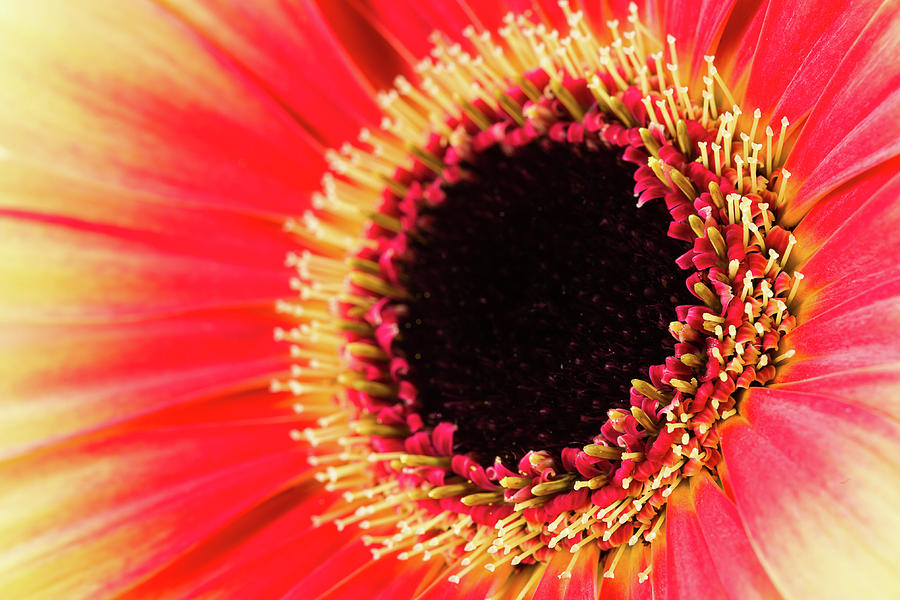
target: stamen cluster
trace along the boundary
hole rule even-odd
[[[478,56],[436,36],[433,57],[420,65],[417,87],[402,78],[381,99],[386,116],[380,132],[363,131],[358,148],[348,145],[329,156],[332,166],[311,211],[287,225],[309,250],[289,256],[301,302],[281,302],[278,309],[298,319],[295,328],[276,330],[276,337],[291,342],[296,364],[289,378],[272,382],[272,391],[289,391],[298,397],[297,413],[315,413],[319,426],[291,432],[317,449],[309,462],[323,468],[316,476],[331,490],[344,490],[345,504],[315,520],[370,530],[374,556],[445,556],[456,581],[474,568],[498,569],[544,561],[560,549],[574,553],[566,577],[578,551],[591,543],[608,552],[606,576],[612,576],[623,548],[655,540],[664,523],[666,499],[684,479],[708,469],[713,475],[720,460],[718,425],[738,412],[740,391],[752,385],[766,385],[791,352],[779,353],[780,338],[796,325],[791,311],[802,275],[791,270],[792,235],[780,223],[788,174],[782,167],[787,123],[776,140],[770,126],[759,142],[760,111],[744,116],[709,58],[702,86],[682,85],[674,38],[654,40],[631,11],[631,30],[620,34],[617,21],[608,23],[612,42],[604,47],[581,14],[562,3],[571,27],[566,37],[526,17],[508,17],[497,44],[488,33],[464,32]],[[408,298],[402,259],[412,237],[422,235],[421,208],[442,203],[446,189],[466,177],[465,159],[493,147],[510,154],[540,139],[620,149],[625,160],[634,163],[638,204],[663,201],[672,217],[669,235],[691,245],[676,263],[690,272],[687,283],[696,303],[678,306],[669,330],[675,342],[673,355],[634,381],[622,408],[611,409],[590,444],[553,454],[537,447],[512,465],[500,460],[485,465],[464,454],[454,454],[453,423],[427,428],[418,411],[416,391],[402,375],[409,364],[393,350]]]

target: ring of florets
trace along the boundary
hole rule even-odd
[[[310,402],[297,402],[298,413],[337,399],[339,409],[317,419],[317,426],[291,432],[323,451],[310,457],[326,487],[343,492],[346,505],[316,519],[385,533],[366,537],[376,557],[394,551],[402,558],[443,554],[455,567],[455,580],[480,564],[488,569],[547,560],[557,550],[577,551],[592,543],[607,551],[654,540],[664,522],[666,499],[682,480],[706,469],[714,472],[720,460],[718,425],[737,413],[740,390],[773,381],[777,366],[793,354],[779,351],[780,339],[797,324],[792,310],[802,274],[792,271],[790,258],[795,239],[779,220],[785,205],[788,172],[782,168],[787,121],[776,138],[770,126],[759,132],[760,112],[743,115],[709,58],[699,102],[680,83],[674,39],[668,38],[668,52],[644,53],[653,44],[635,18],[633,31],[620,34],[612,22],[613,44],[601,47],[580,14],[569,11],[570,34],[562,40],[522,18],[508,20],[502,47],[485,34],[466,33],[482,56],[475,60],[455,45],[440,43],[422,69],[422,92],[400,77],[396,90],[381,96],[386,115],[382,133],[362,132],[360,147],[346,146],[330,156],[332,167],[310,213],[286,225],[312,248],[288,258],[302,302],[281,302],[278,309],[301,320],[295,328],[277,330],[276,337],[292,342],[297,363],[289,379],[273,381],[273,391],[288,391]],[[498,147],[508,154],[542,139],[582,146],[616,148],[634,165],[637,202],[664,201],[672,217],[669,235],[692,245],[677,263],[690,272],[686,282],[697,303],[679,306],[668,329],[675,340],[675,354],[632,383],[626,409],[611,409],[592,443],[554,455],[540,449],[526,453],[517,464],[482,464],[464,454],[454,454],[453,423],[426,428],[417,408],[416,390],[401,376],[408,364],[392,350],[407,297],[401,258],[412,236],[421,236],[420,212],[445,200],[445,190],[467,176],[465,163],[473,154]],[[474,85],[469,91],[455,79],[460,76]]]

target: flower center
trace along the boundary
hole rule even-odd
[[[574,555],[559,578],[570,577],[577,555],[589,545],[602,551],[603,577],[613,577],[626,549],[654,543],[665,525],[667,499],[684,480],[704,471],[717,476],[719,424],[738,413],[741,389],[770,383],[793,351],[780,349],[782,337],[796,326],[795,301],[802,274],[793,269],[794,236],[781,225],[788,172],[782,167],[788,122],[782,119],[778,138],[759,110],[743,113],[708,56],[702,88],[682,85],[674,37],[655,40],[638,21],[634,3],[628,19],[634,30],[619,33],[617,21],[608,22],[613,43],[602,47],[585,19],[561,1],[571,30],[568,36],[510,14],[499,45],[471,29],[463,34],[480,53],[477,59],[436,37],[435,58],[419,65],[421,91],[399,78],[396,90],[382,95],[382,132],[361,132],[359,149],[349,144],[327,155],[332,169],[303,219],[284,225],[303,239],[306,250],[289,256],[301,302],[281,302],[277,308],[299,322],[277,332],[297,361],[287,379],[273,380],[272,391],[293,393],[303,427],[290,432],[318,449],[308,459],[328,491],[342,490],[346,504],[314,517],[313,522],[361,528],[375,558],[394,552],[399,559],[443,557],[457,583],[474,569],[493,571],[550,561],[560,551]],[[672,262],[689,272],[684,287]],[[645,582],[654,565],[648,563],[637,579]]]
[[[393,349],[410,362],[406,379],[418,390],[419,413],[430,428],[443,421],[457,424],[454,452],[468,454],[487,465],[497,456],[514,465],[528,450],[548,450],[558,455],[561,448],[588,444],[607,418],[607,409],[627,405],[631,380],[672,353],[673,341],[667,330],[677,305],[691,301],[674,261],[687,247],[666,235],[671,218],[661,202],[635,207],[633,169],[613,149],[541,139],[510,153],[496,145],[469,158],[462,181],[444,187],[445,200],[419,212],[418,236],[413,237],[405,270],[411,297]]]

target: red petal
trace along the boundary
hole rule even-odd
[[[300,570],[310,571],[346,544],[347,539],[330,527],[312,528],[309,515],[323,511],[333,500],[333,495],[323,491],[320,482],[308,481],[296,485],[262,502],[178,557],[172,562],[118,598],[137,600],[150,597],[183,598],[213,597],[227,595],[234,597],[279,597],[296,584]]]
[[[819,0],[801,0],[792,2],[772,2],[767,12],[754,57],[745,97],[745,110],[758,107],[775,121],[785,116],[794,123],[815,105],[824,82],[828,81],[845,54],[881,3],[881,0],[867,0],[863,2],[823,2]]]
[[[789,596],[799,598],[835,597],[842,598],[882,596],[885,590],[900,589],[900,573],[894,567],[892,557],[900,555],[900,516],[897,512],[900,467],[897,458],[900,447],[900,429],[873,414],[826,397],[753,387],[741,405],[742,417],[728,422],[722,431],[722,448],[738,511],[759,556],[776,585]]]
[[[900,5],[886,2],[870,21],[853,46],[847,51],[808,119],[785,165],[799,186],[786,214],[787,222],[795,222],[829,191],[868,169],[895,156],[900,150],[900,99],[900,62],[886,58],[900,55],[900,37],[896,34],[900,23]]]
[[[690,82],[689,74],[705,73],[703,55],[715,54],[715,50],[733,8],[737,0],[705,0],[699,1],[667,0],[662,7],[662,14],[664,22],[664,34],[673,35],[676,39],[676,45],[680,55],[680,64],[683,81]]]
[[[191,33],[203,42],[210,53],[215,56],[230,70],[243,74],[294,118],[298,120],[324,144],[335,145],[355,135],[361,126],[378,118],[379,112],[374,101],[375,90],[335,36],[313,0],[299,0],[293,3],[215,4],[193,0],[178,0],[171,9],[171,13],[189,26]]]

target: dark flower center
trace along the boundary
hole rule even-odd
[[[514,461],[530,450],[560,451],[563,447],[583,445],[599,432],[610,408],[627,405],[631,380],[672,354],[672,337],[666,332],[676,304],[693,302],[674,261],[686,248],[666,234],[671,219],[661,201],[635,207],[633,170],[614,150],[555,142],[543,137],[508,156],[496,145],[465,165],[466,179],[445,189],[446,201],[421,213],[431,224],[412,245],[411,260],[404,268],[411,297],[408,315],[402,320],[395,350],[410,361],[408,380],[418,388],[419,413],[429,427],[445,421],[457,424],[454,452],[472,455],[482,461]]]

